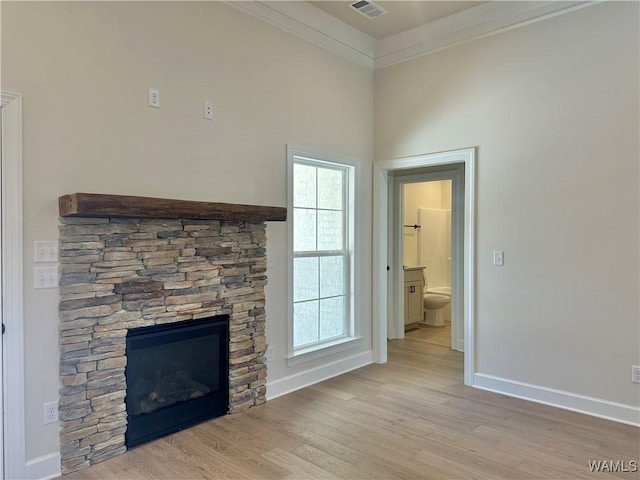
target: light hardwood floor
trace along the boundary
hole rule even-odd
[[[414,340],[449,347],[451,346],[451,322],[445,322],[445,325],[441,327],[434,327],[425,325],[421,325],[418,327],[405,332],[405,337]]]
[[[120,456],[66,476],[64,480],[89,479],[365,479],[497,478],[512,479],[640,478],[639,472],[619,473],[590,473],[588,461],[602,459],[639,461],[640,429],[633,427],[479,390],[462,385],[462,354],[445,347],[405,339],[389,342],[389,363],[382,365],[372,365],[276,399],[242,413],[219,418],[131,450]]]

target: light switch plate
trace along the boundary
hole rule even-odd
[[[34,288],[39,289],[50,288],[54,288],[58,286],[58,266],[54,267],[38,267],[34,268]]]
[[[493,254],[493,265],[496,266],[503,266],[504,264],[504,251],[494,251]]]
[[[55,241],[34,241],[34,263],[58,262],[58,243]]]

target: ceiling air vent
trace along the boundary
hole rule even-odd
[[[371,19],[375,18],[384,14],[388,12],[383,8],[370,1],[362,0],[350,4],[351,7],[363,15]]]

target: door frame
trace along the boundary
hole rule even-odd
[[[387,361],[387,333],[388,319],[394,315],[393,308],[394,282],[389,280],[388,266],[393,259],[390,242],[388,237],[390,220],[394,214],[392,193],[394,172],[410,173],[411,169],[422,169],[430,167],[439,167],[460,163],[464,164],[464,225],[463,244],[464,258],[463,273],[464,297],[463,305],[464,327],[464,384],[473,385],[473,373],[475,369],[474,339],[475,335],[475,205],[476,147],[458,150],[407,157],[373,163],[373,170],[373,293],[374,297],[373,310],[373,353],[375,363],[383,363]]]
[[[2,288],[2,318],[6,326],[1,364],[2,370],[3,416],[3,434],[4,478],[25,478],[26,471],[24,398],[23,287],[23,214],[22,191],[22,96],[7,92],[0,92],[0,108],[2,115],[2,169],[1,212],[2,226],[1,230]]]
[[[464,225],[464,163],[455,163],[444,166],[435,166],[421,168],[419,173],[411,173],[396,172],[392,179],[393,187],[391,201],[393,214],[390,219],[388,242],[389,240],[392,267],[389,274],[392,279],[395,292],[392,299],[388,299],[393,315],[389,317],[387,332],[389,339],[404,337],[404,326],[402,321],[405,306],[401,294],[404,281],[403,275],[404,251],[403,225],[404,209],[404,185],[409,184],[435,182],[446,180],[452,181],[451,202],[451,253],[452,257],[451,272],[451,285],[452,289],[451,302],[451,349],[464,352],[464,317],[463,313],[464,299],[464,245],[463,241]],[[418,231],[418,238],[422,233]]]

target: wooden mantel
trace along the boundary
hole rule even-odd
[[[262,222],[269,221],[286,221],[287,209],[283,207],[262,206],[167,199],[119,195],[80,193],[59,196],[59,214],[63,217],[109,217],[132,218],[187,219]]]

